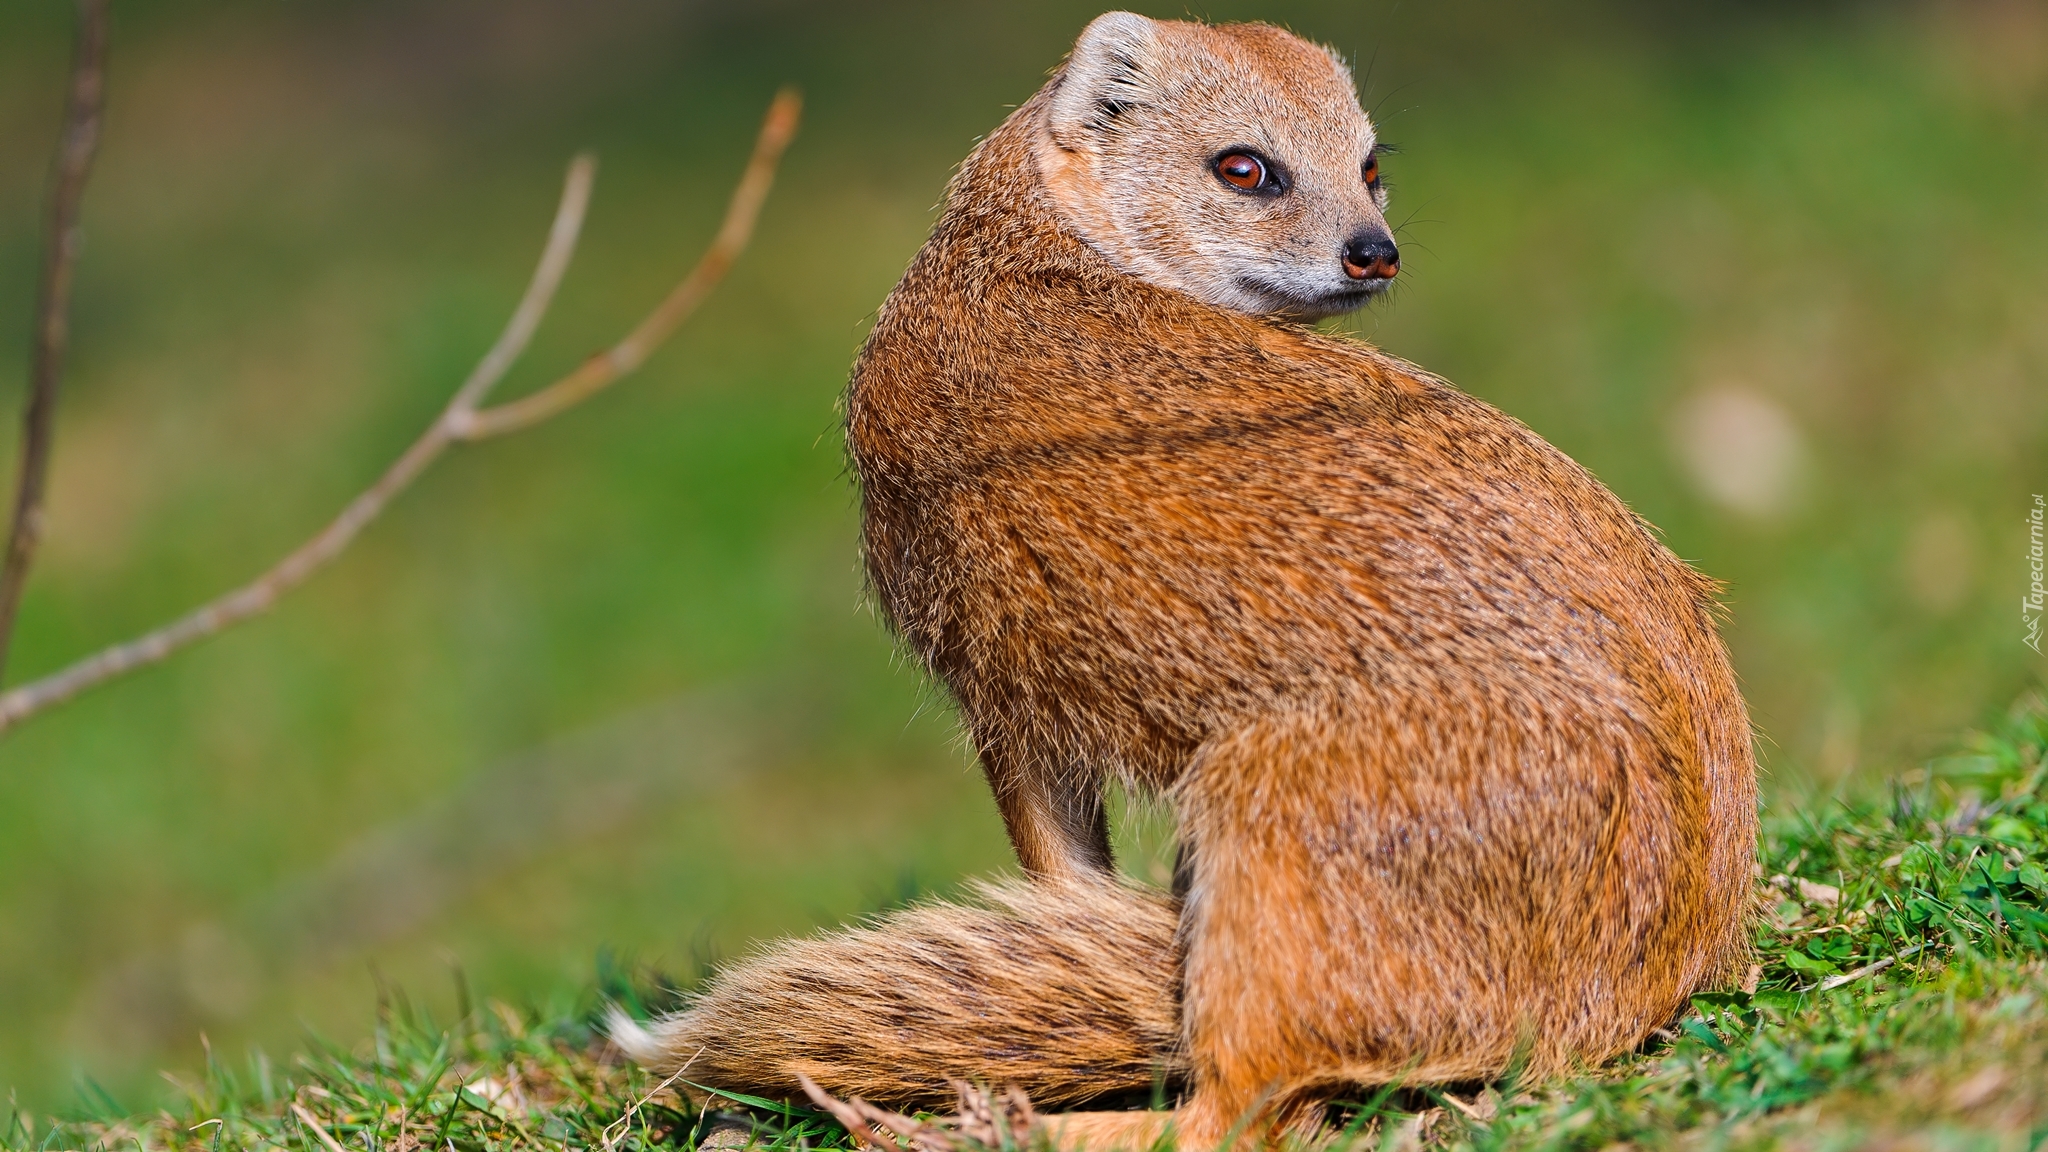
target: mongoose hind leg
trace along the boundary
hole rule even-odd
[[[1151,1152],[1168,1147],[1174,1152],[1221,1152],[1217,1144],[1198,1145],[1182,1134],[1183,1112],[1125,1110],[1121,1111],[1082,1111],[1039,1115],[1038,1121],[1052,1148],[1062,1152]],[[1262,1145],[1306,1152],[1334,1147],[1334,1131],[1323,1124],[1320,1114],[1309,1110],[1283,1132],[1266,1127],[1255,1137],[1240,1131],[1230,1147],[1245,1152]]]
[[[1039,1119],[1052,1147],[1062,1152],[1148,1152],[1160,1144],[1174,1123],[1175,1113],[1164,1111],[1084,1111],[1043,1115]]]
[[[1656,937],[1662,880],[1629,864],[1623,763],[1593,748],[1568,716],[1534,725],[1435,685],[1425,698],[1324,703],[1260,719],[1205,745],[1174,792],[1192,870],[1182,923],[1185,952],[1182,1023],[1192,1087],[1175,1120],[1182,1147],[1261,1146],[1335,1085],[1492,1079],[1519,1057],[1541,1076],[1582,1057],[1600,1059],[1660,1023],[1662,1005],[1639,1005],[1622,978],[1671,993],[1670,956],[1652,947],[1602,949],[1595,944],[1598,895],[1631,876],[1639,942]]]
[[[1100,780],[1082,773],[1066,773],[1045,769],[1028,756],[1018,754],[991,741],[981,742],[981,762],[1022,868],[1035,879],[1073,879],[1114,873],[1107,812]]]

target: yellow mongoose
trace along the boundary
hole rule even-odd
[[[881,312],[848,391],[848,443],[863,491],[866,557],[874,589],[896,630],[957,698],[1029,880],[986,889],[978,903],[921,907],[851,932],[780,944],[726,971],[684,1012],[619,1038],[640,1059],[715,1086],[785,1096],[804,1072],[829,1091],[902,1104],[946,1099],[949,1077],[1023,1086],[1043,1106],[1171,1081],[1183,1147],[1213,1148],[1242,1122],[1264,1134],[1343,1084],[1489,1079],[1520,1058],[1536,1076],[1633,1047],[1742,957],[1755,836],[1755,773],[1746,714],[1716,630],[1713,589],[1590,475],[1517,422],[1412,365],[1298,322],[1355,307],[1397,273],[1369,123],[1344,65],[1328,51],[1268,25],[1203,26],[1111,12],[1088,25],[1061,72],[977,147],[951,183],[942,219]],[[1113,778],[1168,796],[1178,815],[1185,873],[1171,896],[1113,882],[1101,793]],[[1144,1142],[1169,1113],[1078,1114],[1065,1131],[1093,1142]]]

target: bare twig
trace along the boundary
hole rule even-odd
[[[177,649],[267,609],[282,595],[338,555],[371,520],[449,445],[452,413],[466,411],[500,378],[523,349],[549,303],[572,254],[587,203],[594,166],[587,156],[573,161],[546,249],[524,296],[502,334],[440,416],[384,473],[320,532],[257,579],[140,638],[106,649],[55,674],[0,695],[0,728],[107,679],[164,658]]]
[[[81,239],[80,204],[100,135],[109,26],[107,0],[79,0],[77,39],[64,123],[53,167],[43,266],[39,288],[29,386],[23,421],[23,443],[11,527],[4,560],[0,565],[0,671],[4,668],[16,615],[41,533],[56,400],[68,343],[71,285]]]
[[[610,349],[591,357],[567,376],[527,396],[494,407],[465,413],[454,421],[453,432],[458,439],[479,440],[513,432],[548,419],[582,401],[639,366],[685,320],[720,281],[749,241],[761,204],[771,186],[779,159],[796,130],[801,101],[793,90],[779,92],[767,114],[748,165],[734,191],[719,232],[696,266],[642,322]]]
[[[141,637],[109,647],[51,675],[0,694],[0,731],[94,686],[164,658],[183,647],[258,614],[332,560],[453,442],[489,438],[537,424],[579,403],[645,361],[715,285],[747,242],[781,154],[795,131],[801,100],[792,90],[778,93],[762,126],[751,161],[733,195],[719,233],[696,266],[647,318],[614,348],[530,396],[492,409],[479,407],[521,353],[547,309],[573,251],[588,198],[594,164],[585,156],[573,162],[546,249],[526,292],[503,333],[433,423],[386,471],[319,533],[258,578]]]

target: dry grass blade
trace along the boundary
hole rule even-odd
[[[312,1113],[301,1104],[294,1102],[290,1106],[291,1111],[315,1136],[329,1152],[348,1152],[328,1131]]]
[[[889,1152],[958,1152],[966,1148],[1025,1147],[1037,1130],[1038,1120],[1026,1094],[1012,1085],[999,1094],[962,1081],[952,1081],[959,1105],[955,1116],[931,1122],[881,1108],[857,1097],[841,1100],[822,1090],[815,1082],[799,1072],[798,1082],[812,1101],[839,1122],[857,1142]]]
[[[1829,977],[1819,982],[1815,987],[1814,991],[1828,991],[1880,973],[1889,968],[1902,957],[1909,956],[1921,949],[1917,946],[1902,951],[1898,956],[1884,957],[1848,972]]]
[[[746,244],[781,155],[796,129],[801,100],[786,89],[771,104],[752,156],[713,244],[682,283],[618,345],[541,391],[498,408],[478,408],[524,350],[546,312],[573,252],[588,200],[595,165],[585,156],[572,163],[547,245],[526,292],[501,335],[433,423],[383,474],[319,533],[254,580],[145,635],[105,649],[48,676],[0,694],[0,731],[100,684],[163,659],[181,648],[261,613],[339,554],[453,442],[486,438],[537,424],[578,403],[640,364],[710,292]]]
[[[605,1127],[601,1134],[602,1145],[606,1152],[611,1152],[619,1139],[629,1129],[633,1119],[645,1105],[679,1081],[704,1050],[701,1046],[686,1062],[667,1078],[643,1095],[635,1099],[618,1119]]]
[[[912,1152],[953,1152],[958,1143],[945,1131],[908,1117],[879,1108],[857,1097],[842,1101],[826,1092],[805,1074],[797,1073],[798,1082],[812,1102],[839,1122],[855,1140],[871,1148],[894,1152],[907,1147]]]
[[[109,23],[108,0],[80,0],[78,34],[64,123],[53,168],[44,257],[35,322],[31,373],[23,422],[23,444],[11,527],[0,575],[0,671],[4,667],[19,604],[41,534],[44,496],[51,453],[56,400],[69,340],[69,300],[81,237],[80,214],[82,197],[100,135],[104,99]]]
[[[1037,1127],[1037,1119],[1028,1097],[1021,1089],[1013,1085],[1004,1089],[1000,1096],[964,1081],[954,1080],[953,1085],[958,1101],[954,1127],[968,1140],[985,1148],[1022,1147]]]

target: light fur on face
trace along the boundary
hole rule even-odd
[[[1080,36],[1058,81],[1036,151],[1041,176],[1064,220],[1120,269],[1153,283],[1247,313],[1313,318],[1355,309],[1388,284],[1387,279],[1353,279],[1344,271],[1344,247],[1362,236],[1391,236],[1383,214],[1385,194],[1364,182],[1363,167],[1376,146],[1376,131],[1358,101],[1350,71],[1331,51],[1268,25],[1209,26],[1112,11],[1092,21]],[[1251,194],[1224,183],[1214,169],[1219,156],[1251,151],[1272,164],[1285,189],[1272,194]]]

